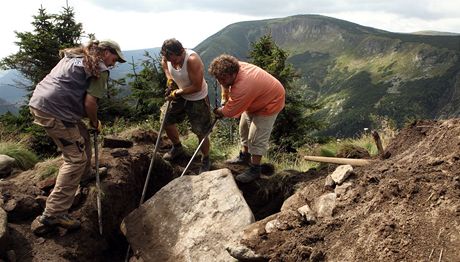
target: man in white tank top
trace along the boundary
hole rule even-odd
[[[173,144],[172,149],[164,155],[164,159],[169,160],[173,160],[179,158],[184,155],[185,151],[182,147],[176,124],[183,121],[186,116],[191,124],[192,133],[195,133],[200,141],[203,139],[211,127],[211,117],[208,93],[208,87],[204,77],[204,65],[199,55],[192,50],[183,48],[182,44],[177,39],[168,39],[164,41],[161,52],[162,58],[162,66],[167,78],[168,88],[167,99],[172,101],[168,116],[165,120],[165,130],[168,137]],[[209,154],[210,148],[209,138],[206,137],[201,148],[202,158],[202,164],[199,172],[209,171],[210,166]],[[177,85],[175,89],[171,90],[173,82]],[[162,109],[164,116],[166,104]]]

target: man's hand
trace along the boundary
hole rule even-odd
[[[103,128],[102,124],[100,120],[97,120],[97,124],[95,124],[92,122],[90,122],[91,128],[92,126],[91,131],[98,133],[96,134],[98,134],[102,132]]]
[[[177,89],[178,89],[178,87],[174,80],[172,79],[167,79],[166,86],[167,88],[172,90]]]
[[[222,112],[222,107],[218,108],[217,107],[213,109],[213,112],[216,119],[219,119],[224,117],[224,116]]]
[[[178,86],[173,79],[167,79],[166,86],[167,87],[165,91],[164,95],[168,101],[173,99],[169,99],[170,96],[172,92],[173,91],[179,88],[178,87]]]
[[[172,90],[168,96],[166,98],[168,101],[175,100],[179,97],[177,96],[180,96],[182,90],[180,89],[175,89],[173,90]]]
[[[167,99],[168,95],[169,97],[170,95],[173,90],[170,88],[166,88],[164,95]]]

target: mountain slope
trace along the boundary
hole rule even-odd
[[[17,70],[6,70],[4,71],[0,71],[0,96],[3,100],[0,104],[0,115],[8,111],[16,113],[19,107],[24,103],[27,93],[26,89],[27,81]],[[122,51],[128,61],[125,63],[117,63],[116,67],[110,72],[110,77],[113,79],[119,79],[124,77],[129,73],[133,73],[132,68],[133,61],[137,65],[136,68],[137,72],[143,69],[139,66],[141,62],[147,58],[144,55],[147,51],[151,56],[155,57],[159,54],[160,48],[156,47],[156,48]]]
[[[195,49],[201,54],[205,64],[209,64],[212,59],[222,53],[227,53],[246,61],[251,42],[257,41],[262,35],[270,33],[277,45],[290,53],[289,61],[299,71],[298,88],[305,89],[305,99],[309,101],[313,100],[323,104],[323,109],[318,112],[317,117],[326,121],[328,129],[322,134],[340,136],[352,136],[373,124],[373,119],[384,117],[392,119],[400,126],[406,121],[416,118],[433,118],[458,116],[460,112],[460,61],[460,35],[418,35],[394,33],[363,26],[338,19],[315,15],[299,15],[285,18],[236,23],[228,26],[199,44]]]

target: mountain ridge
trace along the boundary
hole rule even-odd
[[[204,40],[193,49],[200,54],[206,68],[215,57],[223,53],[231,54],[243,61],[248,60],[248,53],[252,43],[257,41],[263,35],[270,34],[275,43],[289,53],[288,60],[300,76],[294,83],[296,87],[302,89],[305,101],[313,101],[321,104],[322,108],[313,116],[325,122],[327,129],[320,135],[343,136],[354,136],[364,128],[377,124],[376,119],[386,118],[393,121],[400,127],[413,119],[433,119],[460,116],[460,35],[441,35],[398,33],[381,30],[334,18],[318,15],[297,15],[287,17],[232,23]],[[116,79],[131,71],[130,61],[114,69],[121,73],[112,73],[111,77]],[[143,53],[142,50],[136,50],[137,54]],[[206,71],[206,78],[211,81]]]
[[[297,69],[300,77],[295,84],[305,92],[305,99],[323,104],[323,108],[316,114],[317,119],[325,120],[327,128],[321,135],[344,136],[354,136],[365,128],[375,124],[375,118],[390,118],[400,127],[412,119],[450,117],[460,115],[459,97],[460,61],[460,36],[432,35],[418,35],[390,32],[360,25],[339,19],[316,15],[297,15],[289,17],[243,22],[231,24],[199,44],[195,49],[206,63],[221,53],[228,53],[246,61],[250,45],[263,35],[270,34],[275,43],[289,53],[288,61]]]

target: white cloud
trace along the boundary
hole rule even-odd
[[[430,30],[450,32],[460,32],[460,18],[457,13],[460,9],[460,0],[417,0],[388,0],[384,1],[370,0],[239,0],[228,1],[208,0],[138,0],[134,1],[120,0],[68,0],[70,6],[74,8],[77,22],[81,22],[86,33],[95,33],[98,38],[111,38],[120,43],[122,49],[127,50],[157,47],[161,45],[164,39],[174,37],[180,40],[186,47],[193,47],[231,23],[242,21],[270,18],[301,14],[320,14],[350,21],[363,25],[394,32],[411,32],[425,30]],[[16,0],[8,2],[8,7],[0,9],[0,33],[2,37],[0,44],[0,58],[18,51],[14,43],[17,40],[13,31],[23,32],[32,30],[32,16],[37,14],[41,3],[48,13],[58,13],[67,2],[64,0]]]

